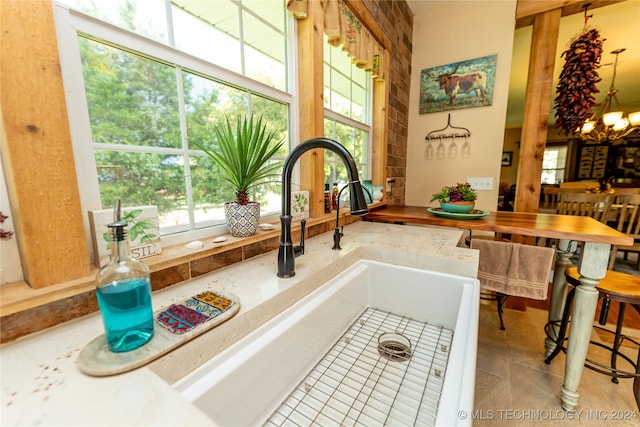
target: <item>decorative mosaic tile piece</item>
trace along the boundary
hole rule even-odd
[[[156,317],[156,321],[162,326],[175,334],[181,334],[189,331],[223,313],[233,306],[234,302],[211,291],[207,291],[186,299],[176,304],[173,304],[166,309],[160,312]]]
[[[223,311],[227,310],[233,303],[231,300],[224,298],[213,292],[207,291],[194,296],[194,298],[202,302],[215,307]]]

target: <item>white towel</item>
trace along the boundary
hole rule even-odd
[[[551,248],[482,239],[472,239],[470,247],[480,250],[478,278],[483,288],[504,294],[542,300],[546,300],[549,282],[549,275],[554,258],[555,251]]]

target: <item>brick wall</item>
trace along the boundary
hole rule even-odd
[[[408,121],[409,97],[411,72],[413,15],[407,3],[403,0],[396,1],[388,0],[362,0],[391,42],[389,81],[390,85],[389,98],[387,154],[387,177],[396,180],[392,185],[391,200],[393,204],[401,205],[405,204],[405,193]]]

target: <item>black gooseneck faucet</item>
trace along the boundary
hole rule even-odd
[[[336,153],[345,163],[349,180],[350,196],[350,210],[352,215],[359,216],[366,215],[369,211],[358,175],[356,163],[346,148],[334,140],[326,138],[312,138],[295,147],[289,154],[284,163],[282,175],[282,209],[280,218],[281,222],[281,235],[278,254],[278,268],[277,277],[288,278],[295,276],[295,257],[302,254],[304,250],[303,246],[293,246],[291,234],[291,178],[293,167],[301,155],[310,150],[319,148],[328,149]]]

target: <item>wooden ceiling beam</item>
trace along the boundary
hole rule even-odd
[[[584,5],[590,3],[588,10],[591,10],[621,2],[626,0],[518,0],[516,12],[516,28],[528,26],[533,24],[534,19],[537,14],[560,8],[562,10],[561,17],[579,13],[584,13]]]

